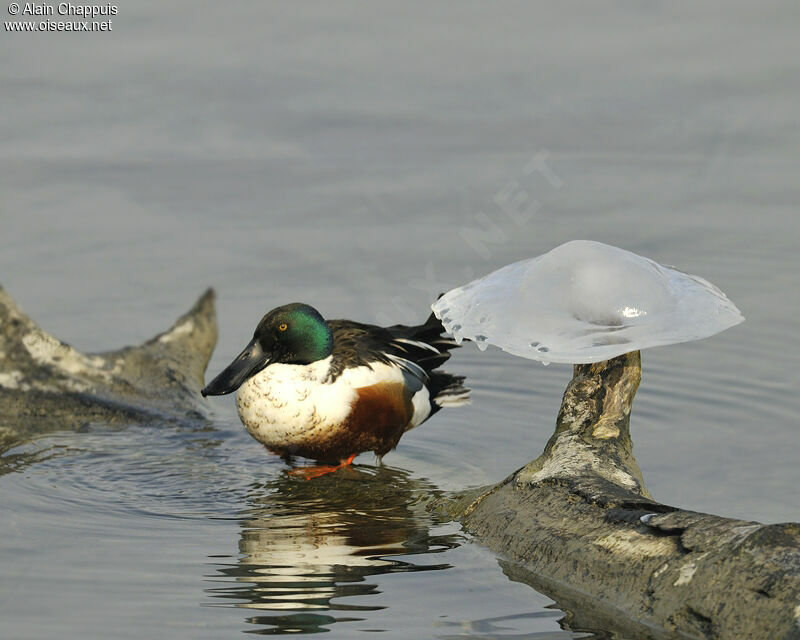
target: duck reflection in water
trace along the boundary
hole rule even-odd
[[[455,535],[432,535],[429,528],[438,524],[434,516],[425,510],[424,500],[438,492],[427,480],[410,477],[406,471],[383,466],[375,468],[354,468],[308,481],[282,475],[254,489],[249,498],[249,506],[241,521],[240,556],[237,564],[222,566],[212,579],[219,583],[221,575],[233,582],[206,590],[214,598],[235,600],[234,606],[274,613],[249,617],[246,621],[262,627],[252,632],[268,634],[324,631],[326,626],[336,622],[355,622],[365,619],[363,612],[385,609],[389,603],[378,600],[379,586],[368,577],[391,573],[449,569],[449,564],[431,564],[428,559],[418,564],[408,559],[415,555],[441,552],[459,545],[460,537]]]

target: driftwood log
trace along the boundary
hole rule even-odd
[[[605,362],[575,366],[575,375],[566,390],[554,433],[541,456],[496,485],[437,500],[433,504],[462,522],[466,530],[503,557],[501,564],[510,578],[524,582],[553,598],[567,614],[566,623],[573,629],[601,630],[638,638],[800,639],[800,523],[766,525],[682,510],[652,500],[632,453],[628,416],[642,374],[638,351]],[[95,354],[82,353],[40,329],[0,287],[0,452],[47,431],[75,428],[89,422],[117,423],[175,421],[201,425],[208,423],[199,390],[217,335],[212,291],[208,291],[168,331],[139,346]]]
[[[629,427],[631,405],[641,377],[640,353],[634,352],[604,362],[575,366],[574,375],[565,392],[555,431],[542,455],[495,486],[468,491],[435,504],[463,523],[464,528],[502,557],[502,566],[511,579],[526,582],[552,598],[567,612],[566,624],[574,629],[600,629],[635,638],[765,639],[800,639],[800,523],[767,525],[683,510],[656,502],[645,488],[640,470],[633,456]]]
[[[0,286],[0,453],[29,438],[53,431],[75,429],[92,422],[111,424],[175,421],[195,424],[207,422],[206,405],[200,395],[205,370],[217,340],[217,330],[213,290],[206,291],[189,311],[178,319],[171,328],[140,345],[94,354],[83,353],[46,332],[24,313],[10,296]]]

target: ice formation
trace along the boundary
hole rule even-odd
[[[598,242],[578,240],[566,243],[540,256],[508,265],[466,285],[451,290],[432,305],[433,311],[456,340],[471,339],[482,349],[493,344],[512,354],[549,363],[589,363],[601,361],[635,350],[705,338],[742,322],[744,317],[724,293],[703,278],[670,268],[628,251]]]

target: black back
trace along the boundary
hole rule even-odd
[[[333,357],[331,367],[331,375],[335,380],[345,368],[369,365],[374,362],[391,363],[403,365],[403,361],[409,363],[409,368],[417,375],[425,379],[438,367],[450,358],[449,350],[459,346],[451,339],[443,336],[444,328],[436,316],[432,314],[424,324],[415,326],[395,325],[386,328],[344,320],[332,320],[328,322],[334,336]]]

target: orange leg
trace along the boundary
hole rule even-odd
[[[319,466],[298,468],[289,470],[288,473],[290,475],[303,477],[307,480],[331,473],[351,465],[357,454],[353,454],[345,459],[341,460],[339,465],[323,465]]]

